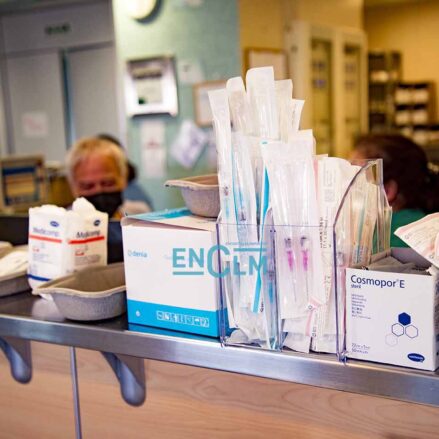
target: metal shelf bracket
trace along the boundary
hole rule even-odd
[[[9,362],[12,377],[18,382],[24,384],[30,382],[32,375],[32,362],[30,341],[13,337],[0,337],[0,348],[4,353]]]
[[[146,398],[146,386],[144,366],[144,360],[141,358],[125,355],[106,352],[101,352],[102,354],[113,370],[120,384],[121,395],[126,403],[133,406],[139,406],[143,404]]]

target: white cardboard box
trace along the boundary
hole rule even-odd
[[[128,322],[132,323],[169,329],[216,337],[219,336],[218,314],[219,300],[217,288],[218,280],[215,276],[216,247],[216,227],[215,222],[191,215],[187,208],[127,217],[122,220],[122,227],[127,295]]]
[[[438,349],[439,345],[439,283],[437,277],[419,274],[394,273],[350,268],[346,272],[347,320],[346,324],[348,357],[427,370],[435,370],[439,365]],[[425,265],[426,261],[410,249],[396,249],[392,249],[392,255],[403,262],[413,261]]]

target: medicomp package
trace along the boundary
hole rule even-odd
[[[438,278],[421,272],[419,274],[347,268],[346,273],[347,310],[346,314],[347,322],[347,357],[434,371],[439,365],[438,357],[439,319],[439,287]],[[405,263],[412,261],[418,266],[420,257],[410,249],[395,249],[390,252],[392,256]]]
[[[102,266],[107,264],[107,248],[108,214],[96,210],[92,204],[83,198],[78,198],[72,205],[72,209],[68,210],[52,205],[46,205],[29,209],[29,232],[28,236],[29,260],[28,273],[29,283],[32,288],[36,288],[43,283],[89,266]]]
[[[122,221],[122,226],[127,297],[128,322],[138,324],[164,328],[215,337],[219,336],[218,314],[219,300],[217,291],[218,277],[217,265],[216,222],[191,215],[186,208],[126,217]]]

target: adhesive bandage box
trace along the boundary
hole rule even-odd
[[[217,289],[218,279],[216,268],[216,226],[215,221],[193,216],[186,208],[160,212],[156,212],[128,217],[122,220],[123,243],[126,280],[128,321],[131,323],[151,326],[215,337],[219,336],[218,314],[219,300]]]
[[[388,272],[358,269],[346,269],[347,317],[347,345],[348,357],[427,370],[436,370],[439,366],[438,356],[439,344],[439,283],[437,277],[423,274]],[[410,249],[392,249],[392,256],[404,262],[415,261],[420,258]]]

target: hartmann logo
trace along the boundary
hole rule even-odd
[[[375,286],[381,288],[405,288],[405,280],[401,280],[399,279],[393,280],[377,279],[358,276],[354,274],[351,277],[351,288],[361,288],[362,285],[368,285]]]
[[[423,362],[425,359],[426,358],[422,355],[417,353],[410,353],[406,356],[412,361],[417,362]]]

